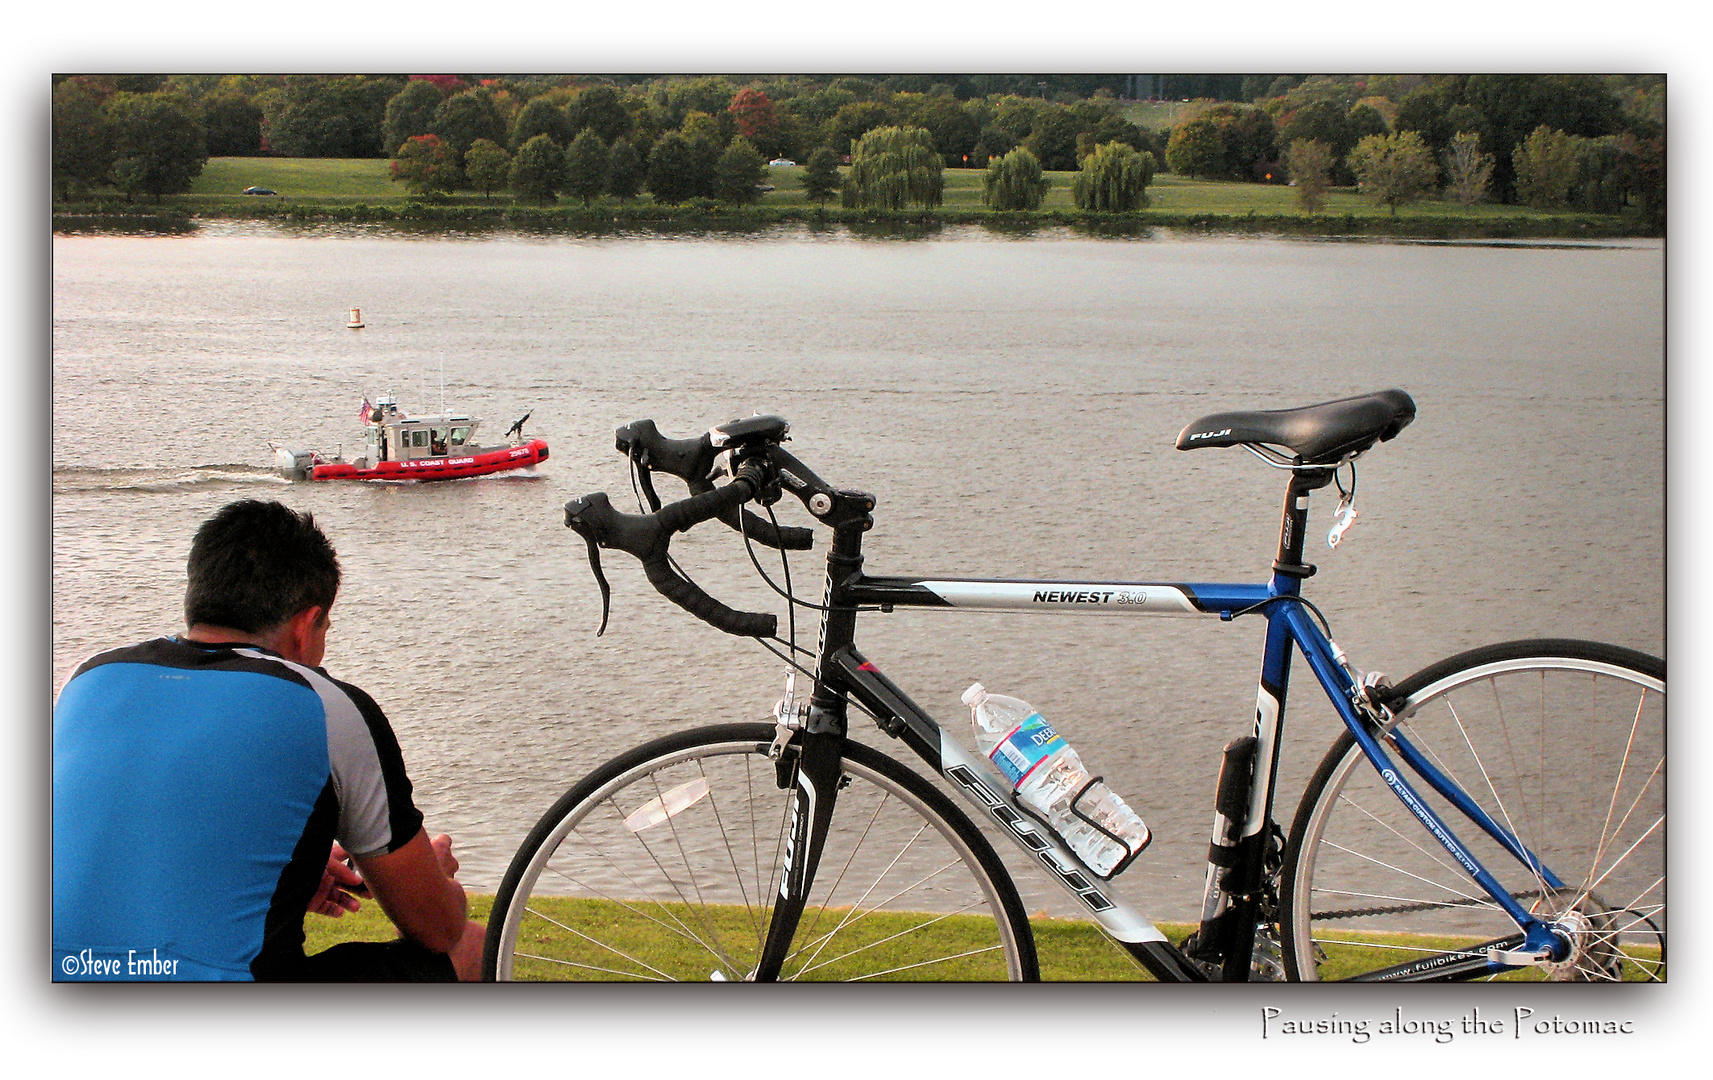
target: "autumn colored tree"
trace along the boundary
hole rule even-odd
[[[1438,178],[1438,169],[1429,150],[1417,132],[1405,131],[1392,135],[1370,135],[1357,142],[1348,159],[1348,164],[1362,191],[1372,195],[1395,216],[1399,205],[1419,198],[1433,190]]]
[[[1167,163],[1174,173],[1190,177],[1219,175],[1224,169],[1226,147],[1223,130],[1212,120],[1202,116],[1176,125],[1173,129],[1166,150]]]
[[[451,147],[433,133],[408,138],[397,150],[389,165],[391,181],[405,183],[410,191],[417,194],[449,191],[460,175],[456,156]]]
[[[734,96],[727,110],[735,122],[737,134],[749,140],[756,145],[772,148],[779,132],[779,120],[775,113],[773,103],[761,89],[751,87],[741,90]]]

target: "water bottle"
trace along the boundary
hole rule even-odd
[[[976,682],[961,697],[971,709],[976,745],[1013,789],[1020,804],[1050,826],[1092,871],[1105,881],[1124,869],[1147,845],[1151,838],[1147,825],[1098,777],[1091,778],[1077,754],[1034,708],[1020,699],[990,693]]]

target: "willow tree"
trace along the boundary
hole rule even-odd
[[[932,208],[942,204],[944,160],[934,147],[929,132],[923,128],[880,127],[870,130],[853,143],[850,168],[845,179],[842,196],[843,206],[899,210],[911,204]]]
[[[1073,183],[1073,197],[1080,210],[1101,212],[1128,212],[1147,205],[1146,189],[1154,175],[1154,157],[1115,140],[1101,145],[1083,160],[1082,166]]]
[[[1026,148],[1018,148],[1000,157],[990,159],[984,178],[983,203],[994,210],[1021,210],[1032,211],[1038,209],[1050,185],[1036,156]]]

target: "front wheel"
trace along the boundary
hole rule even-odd
[[[617,757],[567,792],[529,835],[504,877],[490,917],[484,963],[488,980],[740,981],[754,976],[778,895],[793,796],[767,752],[777,730],[768,724],[730,724],[674,734]],[[847,742],[835,812],[810,896],[780,978],[800,980],[1031,980],[1039,978],[1033,940],[1021,901],[1001,862],[967,817],[927,780],[862,743]]]
[[[1554,926],[1572,942],[1570,954],[1558,963],[1509,970],[1504,978],[1606,981],[1663,981],[1665,972],[1665,662],[1627,649],[1591,643],[1551,640],[1516,642],[1473,650],[1431,666],[1395,687],[1379,745],[1467,851],[1498,880],[1522,908]],[[1291,830],[1283,869],[1284,955],[1292,979],[1433,978],[1433,969],[1515,935],[1517,925],[1470,877],[1385,784],[1348,731],[1335,742],[1308,784]],[[1403,763],[1400,735],[1546,869],[1537,873]]]

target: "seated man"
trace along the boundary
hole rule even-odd
[[[336,552],[311,517],[274,502],[244,500],[223,508],[198,529],[189,554],[185,633],[98,655],[81,666],[59,695],[54,718],[53,851],[53,967],[55,979],[417,981],[479,978],[483,927],[467,918],[467,902],[447,836],[428,837],[389,721],[367,694],[324,673],[321,664],[341,573]],[[370,891],[402,934],[395,942],[342,944],[309,958],[303,952],[305,911],[339,915]]]

